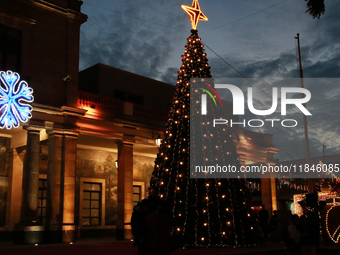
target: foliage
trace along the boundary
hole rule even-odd
[[[318,18],[318,19],[323,15],[325,11],[325,7],[324,0],[304,0],[307,2],[306,7],[307,5],[307,10],[305,11],[314,17],[312,18]]]

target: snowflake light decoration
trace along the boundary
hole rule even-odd
[[[7,128],[5,129],[18,128],[20,123],[25,123],[32,117],[31,113],[33,109],[30,103],[32,103],[34,99],[33,95],[33,89],[29,87],[26,81],[20,81],[20,77],[18,73],[10,71],[5,72],[1,70],[0,75],[0,129]]]

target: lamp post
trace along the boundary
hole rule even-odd
[[[156,146],[159,148],[161,144],[162,139],[161,138],[159,134],[158,135],[158,136],[155,140]]]

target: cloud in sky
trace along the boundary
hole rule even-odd
[[[80,56],[80,69],[86,68],[97,63],[101,63],[152,78],[156,78],[160,76],[164,77],[163,72],[161,68],[167,65],[167,62],[173,51],[172,41],[170,38],[175,37],[176,31],[170,28],[158,24],[154,16],[162,18],[161,24],[170,24],[174,26],[181,27],[176,15],[171,15],[164,19],[156,8],[157,4],[153,4],[149,1],[142,8],[133,1],[127,1],[122,4],[118,11],[100,13],[89,17],[90,22],[88,26],[88,31],[85,23],[81,31]],[[154,13],[153,17],[148,16],[147,13]]]
[[[203,12],[209,18],[209,22],[199,22],[198,33],[204,43],[213,77],[242,77],[219,57],[224,59],[247,78],[261,78],[270,77],[293,78],[299,77],[296,49],[295,33],[300,33],[302,63],[305,77],[315,78],[320,77],[325,78],[340,77],[340,33],[338,33],[340,25],[340,9],[336,1],[326,1],[326,13],[318,20],[305,13],[305,1],[301,0],[274,1],[270,0],[231,0],[227,1],[217,0],[212,5],[210,1],[201,0],[200,5]],[[179,8],[181,4],[190,5],[192,1],[159,1],[143,0],[113,1],[103,0],[99,6],[97,1],[85,0],[82,11],[89,16],[88,22],[82,25],[80,49],[80,70],[98,63],[105,64],[172,84],[176,84],[177,75],[187,38],[190,34],[190,24],[187,14]],[[311,88],[313,105],[308,106],[319,111],[308,120],[311,156],[322,155],[322,144],[327,145],[326,154],[339,153],[338,144],[339,123],[330,109],[337,109],[338,94],[329,95],[321,88]],[[280,159],[304,158],[304,146],[303,133],[300,129],[290,130],[282,130],[278,128],[274,131],[262,128],[262,132],[273,133],[275,145],[283,150],[279,154]],[[215,51],[219,56],[215,55],[209,48]]]

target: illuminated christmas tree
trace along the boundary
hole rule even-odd
[[[254,226],[249,202],[250,194],[243,179],[200,179],[190,178],[190,144],[196,141],[190,141],[190,123],[195,117],[200,119],[200,115],[190,115],[190,78],[211,78],[210,69],[204,48],[198,35],[196,28],[198,20],[208,20],[200,10],[197,0],[194,0],[192,7],[182,6],[190,16],[193,28],[186,44],[181,67],[179,71],[176,89],[163,138],[155,163],[155,167],[150,184],[150,191],[157,195],[160,199],[167,201],[170,206],[175,225],[172,230],[172,236],[181,241],[181,245],[187,247],[254,246],[258,244],[256,237],[257,233]],[[235,146],[227,128],[222,129],[227,134],[222,142],[218,143],[220,147],[214,146],[207,148],[207,155],[217,155],[226,163],[239,167],[238,157]],[[206,130],[203,126],[201,129],[195,131],[195,139],[201,139]],[[225,151],[227,155],[221,155],[220,151]]]

